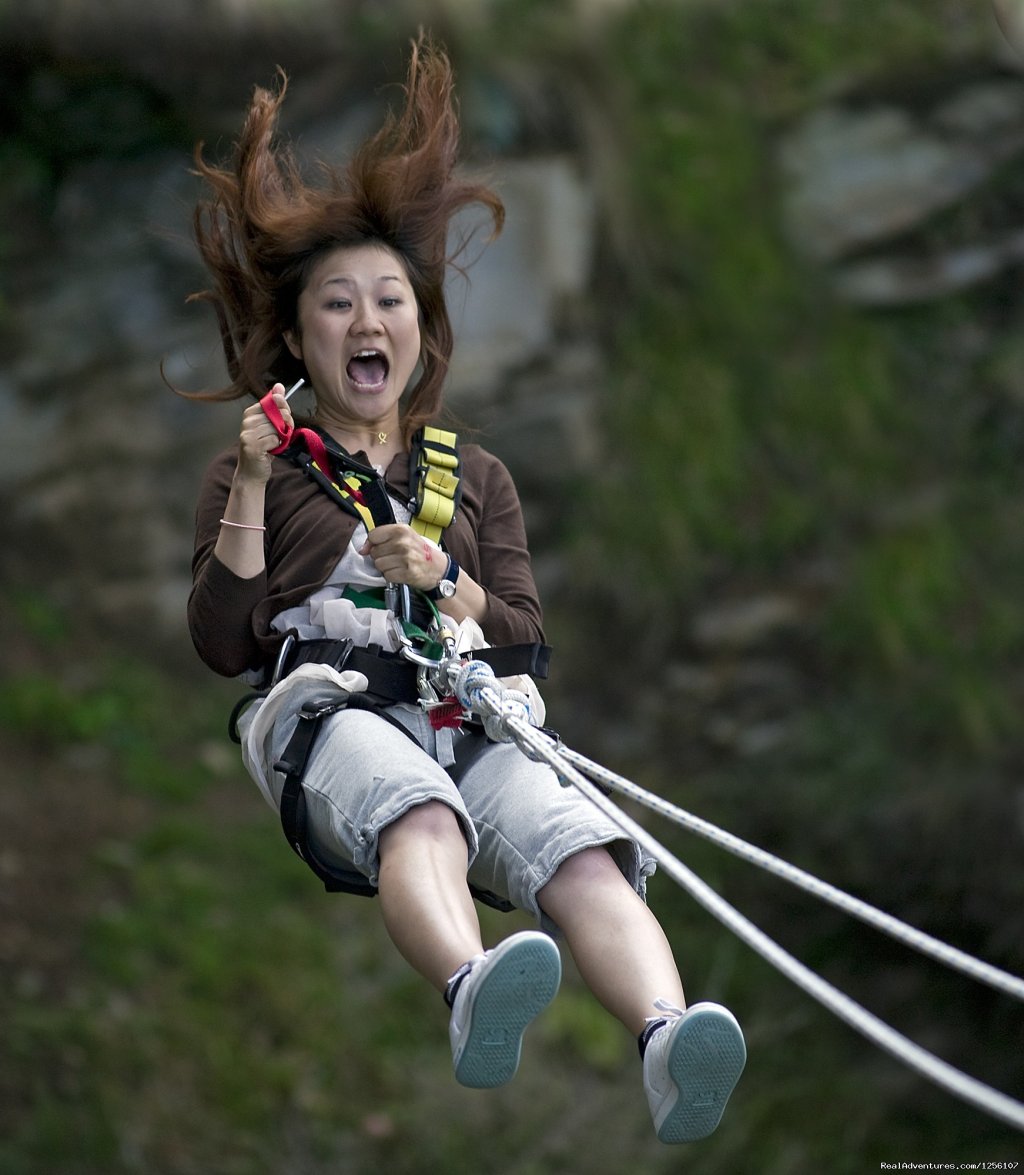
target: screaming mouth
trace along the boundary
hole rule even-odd
[[[347,375],[354,385],[361,388],[374,389],[383,386],[389,373],[389,364],[387,358],[378,350],[363,350],[353,355],[346,368]]]

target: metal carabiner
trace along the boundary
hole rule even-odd
[[[409,585],[389,582],[385,586],[384,600],[386,608],[394,614],[403,624],[411,621],[412,606]]]
[[[283,670],[288,657],[295,643],[296,638],[293,633],[288,633],[283,639],[271,676],[268,688],[272,688],[278,684],[283,674]]]

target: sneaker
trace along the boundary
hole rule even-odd
[[[560,953],[551,938],[539,932],[529,931],[512,935],[495,948],[465,964],[451,979],[445,997],[452,1009],[449,1029],[457,1082],[471,1088],[492,1088],[508,1082],[518,1069],[523,1033],[531,1021],[551,1002],[557,992],[561,975]]]
[[[659,1001],[655,1004],[665,1015],[649,1022],[643,1058],[645,1088],[658,1139],[665,1143],[692,1142],[708,1136],[717,1128],[729,1097],[745,1066],[746,1050],[742,1032],[736,1020],[728,1010],[714,1003],[697,1003],[685,1011]]]

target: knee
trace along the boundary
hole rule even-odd
[[[457,840],[464,845],[465,839],[458,817],[448,805],[438,800],[428,800],[409,809],[381,831],[379,844],[381,855],[412,840],[421,846],[431,842],[444,845]]]
[[[596,846],[584,849],[565,859],[558,867],[548,882],[537,896],[545,910],[549,910],[551,905],[566,901],[573,904],[581,896],[591,896],[609,886],[614,887],[624,886],[631,888],[606,846]]]

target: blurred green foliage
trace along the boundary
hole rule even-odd
[[[838,73],[862,82],[923,73],[949,48],[948,31],[924,5],[790,4],[711,6],[686,17],[643,4],[613,56],[618,140],[628,145],[634,248],[603,302],[614,347],[605,418],[612,459],[596,503],[605,542],[595,554],[598,566],[627,541],[637,565],[657,567],[657,575],[634,577],[630,598],[676,632],[724,568],[740,583],[795,581],[813,560],[829,566],[839,582],[820,611],[820,648],[828,658],[828,675],[858,676],[889,696],[922,692],[916,726],[953,752],[991,751],[1002,740],[1015,741],[1021,696],[1011,669],[1024,649],[1024,613],[1016,602],[1024,558],[1011,533],[1019,527],[1022,490],[1020,412],[986,378],[987,353],[949,381],[947,346],[955,327],[1005,318],[1007,291],[987,289],[924,309],[872,315],[840,304],[782,237],[773,152],[780,119],[807,108]],[[1020,178],[1010,168],[992,182],[1014,190]]]
[[[5,55],[5,87],[0,103],[0,126],[5,174],[13,167],[38,169],[51,185],[77,163],[94,158],[128,158],[160,146],[190,147],[185,124],[166,98],[123,69],[68,56],[60,60],[10,53]]]

